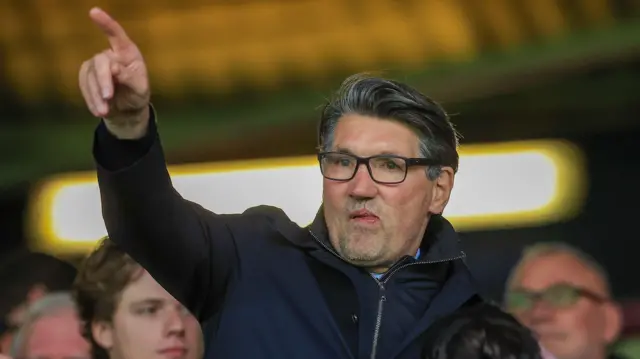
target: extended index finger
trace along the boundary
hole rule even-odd
[[[127,35],[123,27],[107,13],[101,9],[96,7],[97,8],[92,8],[89,14],[92,20],[103,32],[107,37],[111,47],[114,51],[123,50],[134,44]]]

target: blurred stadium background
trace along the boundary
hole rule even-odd
[[[101,231],[90,149],[95,121],[85,109],[76,83],[79,64],[107,45],[87,16],[89,8],[98,5],[114,15],[139,45],[147,60],[167,158],[177,173],[187,179],[183,186],[195,200],[212,201],[219,211],[232,211],[255,202],[282,205],[303,223],[319,198],[310,156],[314,154],[317,108],[347,74],[370,70],[408,82],[445,105],[464,137],[462,167],[452,215],[462,231],[470,255],[469,262],[489,294],[499,299],[506,274],[524,245],[547,240],[571,242],[592,254],[608,268],[616,295],[629,303],[627,330],[631,337],[640,327],[640,316],[631,308],[640,293],[636,224],[640,194],[640,0],[331,0],[121,1],[2,0],[0,8],[0,254],[25,245],[74,259],[86,252]],[[279,194],[298,186],[306,202],[288,203]],[[226,193],[224,202],[214,195],[216,191]],[[285,168],[289,171],[264,171],[270,168]]]

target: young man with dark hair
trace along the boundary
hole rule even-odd
[[[529,330],[518,322],[515,318],[490,304],[483,304],[462,309],[437,321],[429,330],[426,335],[425,347],[422,359],[542,359],[542,354],[538,343]]]
[[[203,354],[201,330],[195,317],[164,289],[133,259],[107,238],[103,238],[93,252],[86,258],[81,267],[73,291],[81,322],[81,332],[91,345],[91,359],[201,359]]]

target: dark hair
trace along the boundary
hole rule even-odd
[[[37,285],[42,285],[47,292],[67,291],[70,290],[77,272],[74,266],[55,257],[43,253],[31,252],[25,249],[20,249],[5,256],[0,264],[0,307],[0,318],[4,318],[12,309],[18,306],[25,301],[29,291]]]
[[[422,358],[427,359],[542,359],[540,346],[530,331],[509,314],[490,304],[478,304],[458,311],[437,321],[427,332]]]
[[[104,237],[96,249],[84,260],[73,287],[73,292],[78,308],[79,316],[82,323],[82,335],[91,343],[92,359],[109,359],[108,353],[94,339],[92,333],[92,324],[98,322],[111,322],[123,291],[129,284],[141,275],[142,267],[108,238]]]
[[[319,125],[318,138],[319,150],[328,151],[333,144],[334,132],[339,119],[346,114],[357,114],[398,121],[411,127],[419,135],[421,156],[437,161],[443,166],[450,166],[457,172],[459,158],[457,150],[459,136],[445,111],[439,104],[408,85],[395,81],[363,74],[356,74],[346,79],[333,97],[327,101],[323,108]],[[441,171],[441,166],[431,166],[428,171],[429,178],[434,179],[438,177]]]

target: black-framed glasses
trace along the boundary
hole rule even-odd
[[[584,298],[600,303],[608,301],[608,299],[589,290],[564,283],[552,286],[542,291],[532,291],[521,289],[515,289],[508,292],[506,296],[506,304],[508,309],[518,311],[527,310],[531,310],[537,301],[543,301],[547,304],[555,308],[566,308],[575,305],[579,299]]]
[[[397,184],[403,182],[406,178],[409,167],[416,166],[430,166],[439,165],[436,161],[424,158],[406,158],[401,156],[391,155],[379,155],[368,157],[359,157],[351,154],[338,152],[323,152],[318,154],[318,158],[322,175],[327,179],[346,182],[354,178],[361,165],[365,165],[373,181],[380,184]]]

